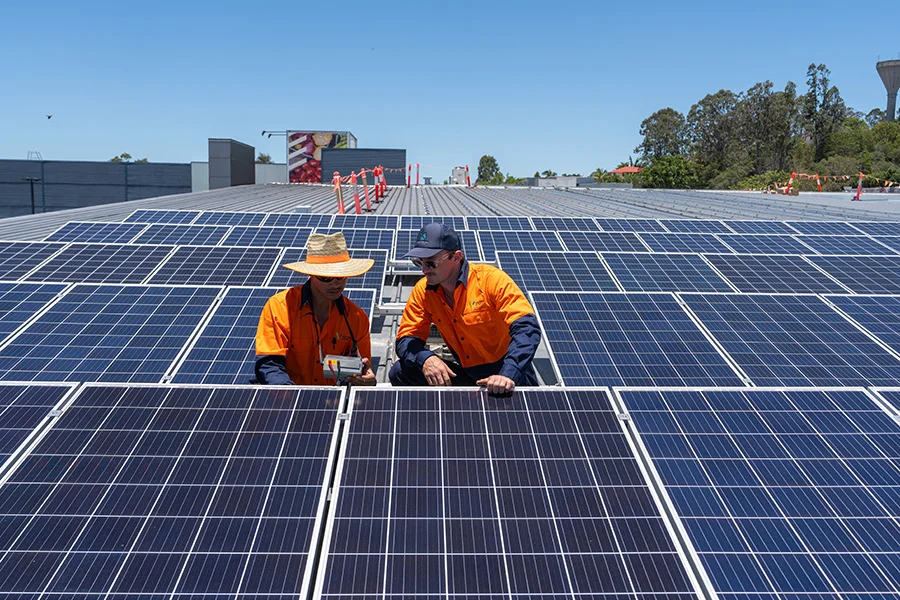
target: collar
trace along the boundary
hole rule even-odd
[[[308,279],[307,282],[302,285],[301,292],[300,308],[303,308],[307,304],[312,304],[312,298],[311,283]],[[334,303],[341,315],[345,315],[345,305],[343,293]]]
[[[469,273],[469,265],[468,261],[464,258],[462,262],[461,267],[460,273],[457,279],[457,286],[462,284],[464,288],[467,288],[467,285]],[[430,286],[426,285],[426,290],[436,291],[440,286],[440,284]]]

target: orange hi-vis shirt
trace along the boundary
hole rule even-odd
[[[351,355],[354,336],[357,342],[359,357],[371,359],[371,342],[368,317],[362,309],[344,296],[333,303],[330,314],[324,324],[316,324],[310,291],[304,295],[303,290],[309,287],[308,283],[278,293],[268,300],[261,313],[256,338],[256,356],[272,355],[285,356],[287,373],[295,385],[334,385],[335,379],[325,379],[321,361],[319,344],[321,344],[321,357],[328,355]],[[341,304],[346,315],[346,320],[341,313]],[[348,322],[352,332],[352,338],[348,329]]]
[[[435,325],[446,343],[455,354],[463,368],[499,361],[507,354],[510,344],[509,326],[523,316],[535,314],[533,309],[516,284],[505,272],[491,265],[468,263],[468,278],[464,285],[459,283],[454,290],[454,308],[448,305],[439,286],[428,287],[424,277],[417,282],[407,302],[398,331],[397,340],[411,335],[427,341],[431,323]]]

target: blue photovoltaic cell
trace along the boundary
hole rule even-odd
[[[562,251],[564,248],[559,238],[555,232],[543,231],[478,231],[477,233],[485,261],[492,262],[496,260],[496,251],[500,250],[517,251]]]
[[[892,236],[900,236],[900,222],[851,222],[850,225],[855,228],[868,235],[877,236],[881,236],[885,235]]]
[[[759,292],[790,293],[837,293],[845,291],[842,286],[807,262],[801,256],[744,255],[727,254],[721,255],[709,254],[704,257],[717,268],[739,291],[747,293]]]
[[[859,231],[847,223],[843,222],[839,222],[823,221],[819,222],[813,221],[790,221],[785,223],[801,234],[822,235],[860,235]]]
[[[9,280],[15,280],[20,278],[43,262],[65,246],[61,243],[31,242],[0,242],[0,279]]]
[[[739,234],[784,234],[789,235],[796,232],[783,222],[773,221],[735,221],[729,220],[723,222],[728,228]]]
[[[0,594],[7,598],[32,599],[44,593],[50,598],[82,599],[233,598],[307,598],[311,570],[309,562],[319,531],[332,443],[341,388],[191,388],[175,386],[87,387],[75,400],[0,489],[4,525],[0,543],[5,558],[0,564]]]
[[[394,261],[400,261],[409,260],[402,258],[407,252],[413,248],[418,230],[407,230],[401,229],[396,231],[396,244],[394,250]],[[467,259],[474,262],[480,262],[483,258],[479,249],[476,237],[476,232],[469,230],[456,230],[460,237],[463,252]],[[414,266],[410,264],[411,268],[418,270]]]
[[[666,230],[657,220],[645,219],[627,219],[605,218],[595,218],[594,220],[598,223],[603,231],[638,232],[666,232]]]
[[[319,233],[329,235],[340,232],[344,235],[348,248],[363,249],[372,250],[376,249],[385,250],[389,252],[393,250],[394,246],[394,231],[386,229],[377,229],[350,228],[346,229],[316,229],[314,233]]]
[[[50,242],[85,242],[108,243],[128,243],[146,228],[146,224],[140,223],[108,223],[86,222],[68,222],[43,240]]]
[[[168,246],[107,244],[71,244],[26,277],[28,281],[103,283],[141,283],[169,254],[173,247]]]
[[[708,220],[690,220],[660,219],[659,221],[669,232],[676,233],[729,233],[732,231],[720,221]]]
[[[222,246],[249,246],[286,247],[305,247],[310,233],[312,232],[312,228],[290,227],[248,227],[240,226],[233,228],[221,243]]]
[[[498,216],[466,216],[467,228],[478,231],[484,230],[501,231],[513,231],[532,230],[534,229],[530,221],[527,217]]]
[[[741,380],[672,296],[667,294],[582,292],[577,293],[533,292],[532,300],[564,384],[568,386],[661,385],[693,386],[714,385],[743,385]]]
[[[153,284],[232,285],[260,286],[264,284],[281,254],[281,250],[276,248],[248,247],[212,247],[184,246],[176,249],[173,254],[147,282]]]
[[[828,300],[862,326],[896,351],[900,353],[900,297],[894,296],[864,296],[835,295],[827,296]]]
[[[180,224],[187,224],[192,222],[200,213],[200,211],[162,210],[136,210],[123,221],[127,223],[157,223]]]
[[[802,238],[797,238],[787,235],[727,234],[718,234],[717,237],[735,252],[743,254],[814,254],[813,250],[801,243]]]
[[[338,230],[345,229],[385,229],[394,230],[398,228],[400,217],[397,215],[359,215],[347,214],[341,215],[339,214],[334,216],[330,229]]]
[[[713,234],[685,234],[663,233],[639,233],[640,238],[655,252],[670,253],[725,253],[732,252]]]
[[[323,599],[379,597],[391,600],[446,597],[457,599],[520,598],[550,599],[575,598],[696,600],[695,592],[616,415],[604,391],[516,390],[511,399],[494,399],[474,390],[377,390],[354,388],[353,406],[333,500],[333,522],[319,579]]]
[[[74,381],[159,382],[220,292],[218,287],[161,287],[77,284],[47,311],[0,351],[0,379],[26,381]]]
[[[511,277],[523,291],[543,291],[548,290],[571,291],[617,291],[618,287],[610,274],[596,253],[552,252],[514,252],[498,251],[497,256],[498,266]]]
[[[377,290],[379,301],[383,289],[386,272],[388,252],[383,250],[365,250],[349,249],[350,257],[355,259],[370,258],[374,260],[373,267],[365,274],[347,279],[347,288],[367,288]],[[283,265],[305,260],[306,250],[299,248],[287,248],[267,284],[282,289],[303,284],[307,280],[308,276],[283,267]]]
[[[8,336],[40,310],[66,288],[66,284],[16,283],[0,283],[0,342]]]
[[[806,235],[798,238],[805,244],[821,254],[832,255],[894,255],[897,253],[892,249],[879,243],[873,239],[861,236],[822,236]]]
[[[215,211],[203,211],[192,224],[239,226],[256,226],[262,224],[263,220],[267,217],[267,213],[237,212]]]
[[[74,389],[75,384],[67,385],[1,384],[0,389],[0,465],[5,466],[5,463],[16,450],[43,421],[48,418],[51,411],[67,393]]]
[[[329,227],[333,216],[332,214],[316,214],[294,213],[269,213],[262,224],[263,226],[276,227],[308,227],[315,228],[320,227],[325,228]]]
[[[857,293],[888,294],[900,294],[900,257],[892,256],[879,257],[863,256],[859,257],[851,256],[844,257],[836,256],[809,256],[808,260],[848,287],[852,291]]]
[[[562,231],[558,234],[569,251],[592,251],[615,252],[646,252],[648,248],[634,232],[588,232]]]
[[[537,217],[530,217],[535,230],[561,231],[600,231],[600,227],[594,219],[586,217]]]
[[[427,224],[433,222],[440,222],[446,224],[454,229],[458,231],[467,229],[466,220],[464,216],[437,215],[401,215],[399,223],[399,229],[402,230],[408,229],[416,232]]]
[[[695,254],[661,254],[647,253],[641,254],[607,253],[602,255],[609,267],[625,291],[692,291],[725,292],[733,290],[701,257]]]
[[[900,236],[877,236],[877,241],[887,246],[895,252],[900,252]]]
[[[189,351],[183,363],[179,365],[172,379],[173,383],[232,384],[242,384],[257,383],[255,372],[255,347],[257,327],[264,306],[268,299],[282,290],[271,288],[229,288],[221,303],[215,310]],[[343,294],[363,309],[371,319],[375,296],[374,290],[347,289]]]
[[[148,225],[146,230],[134,240],[134,243],[182,245],[205,245],[214,246],[218,244],[231,229],[227,226],[189,225],[161,224]]]
[[[756,386],[852,386],[891,385],[900,379],[900,361],[816,296],[785,295],[685,294],[681,297],[712,335]]]
[[[896,449],[900,440],[900,427],[861,390],[739,390],[623,390],[619,392],[667,492],[719,598],[792,599],[897,598],[900,569],[900,503],[900,465]]]

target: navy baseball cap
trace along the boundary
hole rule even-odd
[[[453,228],[441,223],[435,222],[426,225],[420,229],[416,237],[416,241],[414,247],[402,258],[430,258],[444,250],[455,251],[461,250],[461,243],[459,235]]]

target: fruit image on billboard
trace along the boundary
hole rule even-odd
[[[290,183],[322,183],[321,158],[322,148],[348,148],[348,135],[344,132],[304,132],[288,131],[287,136],[287,158]]]

